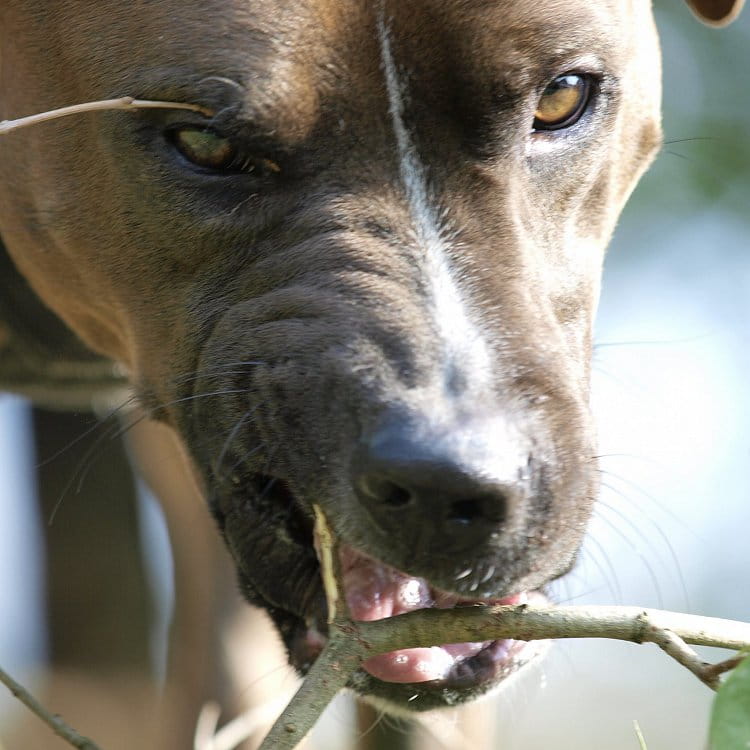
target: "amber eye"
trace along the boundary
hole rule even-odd
[[[535,111],[533,126],[534,130],[556,130],[569,127],[576,123],[584,113],[591,97],[592,87],[591,79],[587,76],[569,73],[555,78],[545,89],[540,98]]]
[[[192,127],[185,127],[171,131],[168,136],[175,148],[190,162],[206,170],[221,173],[252,173],[257,177],[278,175],[281,171],[280,166],[273,160],[263,157],[250,156],[240,151],[231,140],[209,129]]]
[[[192,128],[182,128],[172,132],[171,137],[175,147],[187,159],[198,166],[208,169],[220,171],[232,168],[237,162],[237,152],[230,140],[208,129]]]

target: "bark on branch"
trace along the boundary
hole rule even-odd
[[[716,689],[721,674],[737,665],[739,656],[716,665],[705,663],[688,644],[721,647],[736,650],[750,648],[750,624],[734,621],[634,607],[505,605],[501,606],[480,606],[450,610],[425,609],[373,622],[354,622],[338,614],[329,625],[329,642],[288,706],[274,725],[259,750],[293,750],[314,725],[322,711],[366,659],[376,654],[402,648],[427,647],[439,643],[471,642],[510,638],[524,641],[556,638],[608,638],[643,643],[655,643],[712,688]],[[330,568],[332,560],[338,560],[338,551],[322,516],[318,511],[316,531],[319,546],[332,545],[320,556],[328,599],[334,604],[344,600],[340,577]]]
[[[750,648],[750,624],[734,621],[636,607],[507,605],[503,606],[480,606],[450,610],[425,609],[374,622],[353,622],[347,612],[338,563],[338,545],[317,508],[316,538],[331,618],[328,643],[299,689],[265,738],[259,750],[293,750],[312,728],[328,704],[368,657],[400,648],[410,648],[445,643],[472,642],[508,638],[523,640],[571,638],[610,638],[641,643],[655,643],[712,688],[716,688],[721,675],[737,666],[744,656],[740,654],[718,664],[705,663],[687,644],[719,647],[737,650]],[[0,669],[0,681],[60,737],[79,750],[102,750],[99,746],[42,706],[25,688]],[[241,717],[216,732],[202,729],[196,734],[196,747],[202,750],[230,750],[251,735],[258,727],[258,717]]]

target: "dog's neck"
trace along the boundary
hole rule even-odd
[[[30,398],[39,404],[55,408],[86,409],[98,398],[108,401],[121,395],[126,385],[124,377],[118,373],[112,362],[94,353],[82,344],[80,340],[49,308],[44,305],[15,267],[0,241],[0,390],[14,391]]]

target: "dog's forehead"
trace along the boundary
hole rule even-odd
[[[121,4],[101,3],[93,14],[106,13],[115,21],[96,31],[112,37],[112,44],[104,45],[108,59],[132,56],[132,50],[118,42],[130,25],[138,24],[137,35],[158,39],[159,43],[137,50],[139,70],[192,69],[198,74],[221,74],[252,88],[295,96],[314,87],[322,89],[337,85],[350,85],[353,78],[361,85],[376,76],[381,87],[382,45],[378,37],[381,21],[412,67],[439,70],[460,62],[471,76],[517,76],[519,88],[542,67],[582,52],[596,55],[617,71],[629,57],[629,39],[649,14],[648,0],[550,0],[546,2],[485,0],[292,0],[281,2],[267,0],[220,2],[216,0],[185,11],[183,4],[168,2],[153,4],[142,14],[125,13]],[[94,76],[103,72],[95,58],[101,53],[74,42],[77,36],[86,34],[86,24],[98,25],[95,19],[88,19],[72,28],[70,45],[77,47],[85,59],[79,60],[79,67],[90,67]],[[124,85],[132,71],[110,65],[103,69],[118,76]]]

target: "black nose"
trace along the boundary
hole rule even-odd
[[[353,482],[360,502],[379,529],[404,544],[413,544],[415,553],[430,549],[436,554],[470,549],[498,536],[512,517],[524,493],[526,457],[521,458],[521,439],[509,440],[509,429],[495,420],[471,419],[433,426],[413,420],[390,418],[365,441],[356,455],[353,467]]]

